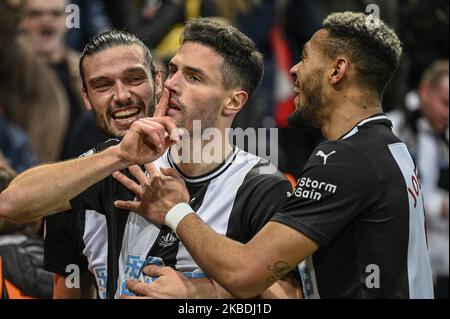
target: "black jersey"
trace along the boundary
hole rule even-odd
[[[422,193],[415,165],[404,143],[393,135],[390,121],[383,115],[377,115],[361,122],[350,132],[340,139],[321,143],[315,150],[306,164],[296,187],[282,211],[274,216],[273,220],[290,226],[320,244],[318,251],[300,266],[305,296],[327,298],[433,298],[431,270],[427,251]]]
[[[44,220],[44,269],[64,277],[72,274],[74,267],[78,268],[80,274],[90,271],[95,279],[99,298],[103,299],[106,298],[107,256],[107,229],[105,216],[93,210],[73,209],[65,212],[48,216]],[[117,144],[119,140],[113,139],[98,145],[79,157],[90,156],[110,146]]]
[[[191,206],[204,221],[217,232],[244,243],[250,240],[270,219],[276,211],[280,210],[286,200],[286,194],[292,189],[289,182],[268,162],[258,157],[235,148],[232,154],[215,170],[203,176],[192,178],[181,174],[185,181],[191,197]],[[72,200],[71,204],[74,209],[83,209],[94,210],[105,215],[107,223],[108,235],[107,296],[111,298],[130,293],[125,286],[125,280],[130,279],[147,280],[141,270],[146,263],[153,262],[170,266],[190,277],[200,277],[205,275],[189,254],[187,250],[170,228],[156,226],[136,213],[117,209],[113,204],[115,200],[133,200],[136,196],[110,176],[94,185]],[[156,167],[173,167],[178,169],[171,159],[169,151],[154,163]],[[122,172],[131,178],[128,170]]]

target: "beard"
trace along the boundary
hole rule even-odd
[[[297,99],[299,105],[297,106],[296,111],[289,116],[288,121],[289,128],[293,128],[305,130],[320,127],[320,115],[325,107],[323,99],[323,86],[322,82],[324,71],[324,69],[321,69],[313,73],[315,75],[310,77],[301,84],[301,91],[304,98],[303,104],[301,104],[299,95]]]
[[[219,114],[220,106],[221,101],[216,98],[212,98],[202,103],[202,106],[192,107],[188,107],[179,101],[176,101],[179,103],[181,110],[175,122],[178,128],[185,129],[193,138],[194,130],[194,121],[200,121],[201,127],[201,134],[203,134],[206,129],[213,128],[217,127],[218,123]]]

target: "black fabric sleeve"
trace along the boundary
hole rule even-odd
[[[64,277],[68,275],[66,272],[66,267],[71,264],[78,265],[80,269],[80,274],[88,270],[87,258],[83,254],[82,249],[82,245],[84,229],[84,211],[74,211],[70,210],[65,212],[49,216],[45,218],[44,256],[44,269],[51,272],[58,274]]]
[[[247,242],[256,235],[259,231],[273,216],[277,212],[282,208],[287,199],[287,193],[292,190],[291,184],[281,173],[271,174],[261,174],[259,170],[260,166],[257,166],[247,175],[238,192],[230,218],[228,229],[227,236],[241,242]]]
[[[368,161],[360,151],[342,141],[322,143],[314,152],[305,166],[298,183],[283,209],[273,217],[273,221],[280,222],[297,230],[316,242],[325,246],[352,220],[374,201],[372,194],[376,193],[374,189],[379,184],[373,170]]]
[[[94,210],[100,213],[104,214],[105,210],[103,200],[104,191],[105,185],[110,177],[108,177],[103,180],[93,185],[77,196],[70,200],[71,207],[75,210]],[[116,145],[121,142],[117,139],[110,139],[82,155],[79,157],[84,157],[91,156],[108,148],[112,146]]]

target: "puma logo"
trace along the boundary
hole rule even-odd
[[[328,164],[327,163],[328,157],[329,157],[337,152],[335,151],[334,151],[328,154],[326,154],[322,151],[321,150],[317,152],[316,156],[323,157],[324,161],[324,165]]]

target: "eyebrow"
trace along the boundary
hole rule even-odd
[[[100,77],[96,77],[89,80],[88,83],[91,85],[89,86],[93,86],[96,82],[99,82],[103,80],[110,80],[106,77],[104,76],[98,76]]]
[[[124,72],[124,74],[127,74],[141,72],[146,72],[146,70],[144,68],[140,67],[134,67],[130,68],[127,68]]]
[[[192,73],[195,73],[206,79],[209,79],[208,75],[201,69],[190,66],[186,66],[182,68]],[[169,62],[169,67],[178,67],[175,63],[171,62]]]
[[[140,67],[131,67],[133,68],[128,68],[122,73],[125,75],[141,72],[146,72],[144,68]],[[108,77],[103,76],[99,76],[91,79],[88,81],[91,86],[93,85],[97,82],[104,80],[109,80]]]

